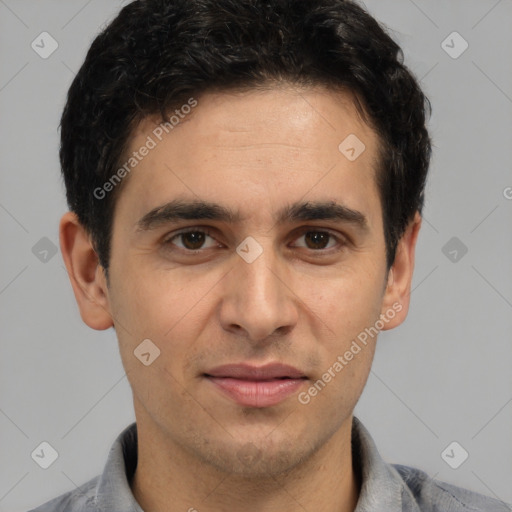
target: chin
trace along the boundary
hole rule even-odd
[[[232,443],[209,442],[195,447],[196,455],[221,472],[246,478],[272,479],[290,472],[295,467],[309,458],[315,451],[314,447],[309,448],[303,441],[299,443],[295,440],[288,442],[280,440],[277,444],[267,437],[259,440],[243,442],[235,442],[231,437]]]

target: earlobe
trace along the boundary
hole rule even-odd
[[[395,258],[392,266],[389,271],[386,288],[382,304],[381,317],[384,316],[388,319],[383,330],[391,329],[401,324],[405,319],[407,315],[409,307],[411,288],[415,257],[415,248],[422,220],[418,211],[415,216],[406,229],[397,246]]]
[[[113,326],[104,271],[100,264],[89,235],[83,227],[74,212],[67,212],[61,219],[59,228],[61,249],[63,258],[79,309],[82,319],[89,327],[99,330],[103,330]]]

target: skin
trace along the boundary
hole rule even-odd
[[[354,338],[399,303],[401,308],[383,329],[396,328],[407,316],[416,242],[422,219],[417,213],[399,243],[393,267],[387,270],[381,205],[375,181],[378,141],[376,133],[360,119],[350,95],[317,87],[298,90],[290,86],[276,86],[265,90],[208,94],[198,98],[198,106],[141,161],[125,181],[115,209],[108,285],[89,237],[72,212],[65,213],[60,224],[61,248],[84,323],[95,329],[116,328],[123,365],[132,388],[139,440],[138,465],[131,487],[142,508],[156,512],[173,510],[223,511],[243,508],[247,512],[318,510],[329,512],[354,511],[361,487],[350,456],[352,413],[366,383],[374,353],[376,336],[305,406],[298,401],[298,392],[270,407],[242,407],[218,391],[202,374],[220,364],[244,362],[259,366],[276,360],[297,367],[308,377],[299,391],[307,391],[350,347]],[[151,210],[176,198],[214,202],[240,212],[244,220],[237,222],[183,220],[161,223],[148,230],[138,230],[138,221]],[[296,201],[335,201],[361,213],[366,220],[366,230],[348,221],[313,220],[278,223],[274,217],[279,209]],[[356,134],[367,148],[355,161],[349,161],[337,147],[350,134]],[[185,253],[194,242],[174,235],[182,228],[210,229],[198,254]],[[150,366],[143,365],[132,352],[147,337],[162,351]],[[235,250],[248,235],[254,238],[264,251],[254,262],[248,264]],[[139,149],[156,125],[156,119],[144,119],[133,133],[129,151]],[[312,230],[333,234],[320,248],[305,233]],[[251,463],[240,456],[248,451],[256,455]]]

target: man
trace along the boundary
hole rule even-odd
[[[35,510],[42,511],[305,511],[509,511],[504,503],[431,479],[418,469],[384,463],[367,431],[352,414],[368,377],[379,331],[396,327],[406,318],[430,152],[425,120],[428,102],[401,60],[399,48],[363,9],[349,1],[140,0],[127,5],[95,41],[70,89],[62,120],[61,160],[70,210],[60,223],[61,248],[83,321],[93,329],[116,328],[122,361],[133,392],[136,421],[121,434],[111,450],[103,475]]]

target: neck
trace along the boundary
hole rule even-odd
[[[321,510],[327,512],[354,512],[357,502],[361,483],[353,468],[351,441],[352,417],[349,417],[335,434],[309,458],[286,472],[278,475],[248,476],[228,474],[204,462],[171,441],[149,422],[138,422],[138,464],[131,483],[132,493],[143,509],[154,512],[194,511],[201,512],[212,512],[241,509],[247,512],[269,512],[273,511],[290,512],[298,510]]]

